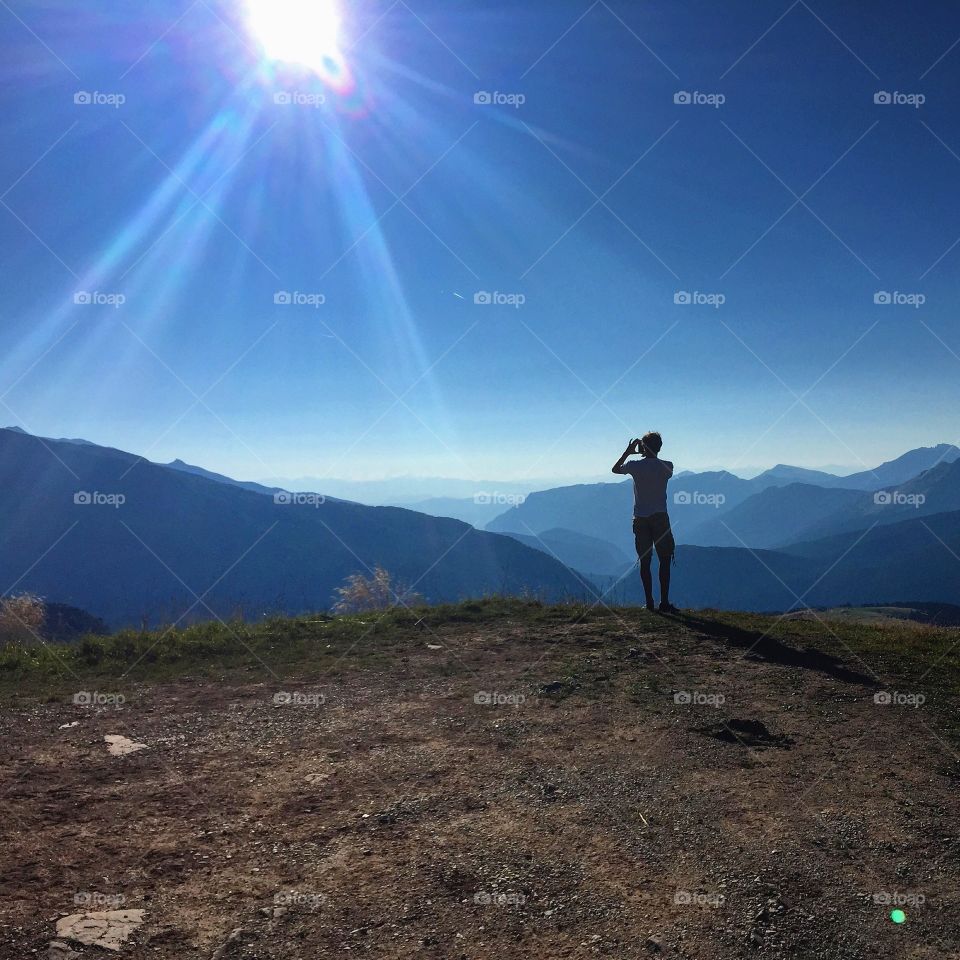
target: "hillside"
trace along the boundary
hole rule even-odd
[[[956,511],[902,521],[792,545],[776,550],[678,545],[670,597],[684,607],[760,611],[785,611],[801,606],[875,605],[881,599],[950,603],[960,603],[960,512]],[[635,565],[625,566],[617,577],[595,578],[607,603],[641,604],[643,597]]]
[[[822,573],[824,562],[815,557],[807,557],[772,551],[737,548],[714,548],[680,544],[677,548],[672,574],[671,598],[684,607],[694,609],[706,608],[763,612],[790,610]],[[623,567],[617,576],[594,578],[605,603],[641,605],[644,599],[636,563]]]
[[[806,483],[795,482],[780,487],[770,487],[748,498],[738,505],[699,525],[689,534],[693,543],[704,546],[743,546],[768,549],[804,539],[812,539],[824,528],[849,522],[851,517],[859,517],[859,507],[872,495],[863,491],[820,487]]]
[[[544,551],[572,569],[589,574],[603,574],[618,573],[627,565],[633,565],[635,561],[628,558],[627,554],[608,542],[563,528],[547,529],[534,537],[516,533],[505,534],[533,548]]]
[[[405,502],[397,501],[388,505],[401,507],[437,517],[448,517],[461,520],[480,529],[505,510],[502,500],[493,499],[492,495],[480,493],[481,495],[468,498],[441,497],[415,498]],[[522,495],[514,495],[520,500]]]
[[[709,960],[774,957],[831,960],[947,958],[960,951],[956,873],[958,662],[958,631],[713,614],[677,620],[626,610],[495,601],[355,617],[202,625],[164,635],[132,633],[66,648],[0,656],[3,876],[0,903],[0,956],[45,956],[63,918],[92,909],[145,910],[117,955],[160,960],[309,960],[329,956],[404,958],[682,957]],[[110,755],[105,738],[117,734],[144,746],[128,755]],[[101,707],[72,703],[78,689],[114,697]],[[78,957],[110,955],[68,940]],[[891,923],[892,907],[905,909],[906,923]]]
[[[865,529],[818,540],[792,545],[784,552],[816,563],[823,572],[806,596],[807,603],[817,606],[828,606],[840,603],[865,604],[876,602],[877,598],[911,598],[923,601],[956,603],[960,597],[960,512],[954,511]]]
[[[367,506],[308,495],[299,499],[274,497],[104,447],[43,439],[0,429],[0,578],[5,584],[87,610],[112,625],[228,616],[240,609],[248,618],[279,611],[290,613],[327,607],[347,575],[370,572],[378,563],[430,601],[447,601],[499,591],[558,599],[584,593],[582,581],[554,559],[508,538],[478,531],[459,521],[429,517],[409,510]]]
[[[167,467],[216,481],[240,487],[247,490],[271,496],[276,493],[281,492],[282,488],[278,487],[268,487],[255,482],[245,481],[239,481],[224,475],[210,471],[198,466],[189,464],[178,458],[166,464]]]

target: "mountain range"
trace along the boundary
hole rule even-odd
[[[462,522],[391,507],[372,507],[315,495],[260,492],[184,465],[157,464],[112,448],[36,437],[0,428],[0,579],[10,592],[30,592],[89,611],[112,625],[225,617],[239,610],[247,617],[281,611],[289,613],[328,608],[344,579],[354,573],[368,574],[378,564],[432,603],[491,593],[531,593],[555,599],[584,593],[583,580],[557,560],[512,538],[479,531]]]
[[[776,546],[800,539],[814,539],[880,522],[893,522],[914,515],[960,509],[960,483],[955,465],[960,455],[958,447],[944,444],[913,450],[874,469],[842,477],[781,464],[748,480],[725,471],[679,474],[668,485],[668,506],[677,542],[703,546],[741,546],[753,548]],[[630,522],[633,495],[632,480],[618,482],[567,486],[530,494],[523,502],[509,509],[486,525],[488,530],[533,536],[559,527],[602,539],[629,553],[633,548]],[[890,493],[890,503],[876,501],[875,493],[880,490]]]
[[[370,505],[231,478],[184,462],[153,463],[134,454],[73,439],[44,439],[13,429],[0,429],[0,572],[9,593],[31,592],[119,625],[327,609],[347,577],[381,566],[430,603],[498,593],[633,603],[641,599],[631,532],[632,481],[565,486],[537,492],[492,518],[483,531],[459,519],[428,514],[464,504],[429,497],[416,509]],[[846,477],[781,464],[749,480],[725,471],[677,474],[667,495],[678,541],[674,599],[684,606],[771,611],[904,600],[960,603],[960,450],[946,444],[914,450],[875,469]],[[499,510],[501,502],[475,504]]]
[[[891,487],[870,491],[823,487],[800,483],[764,490],[710,521],[703,522],[691,532],[689,539],[702,545],[728,546],[746,544],[757,547],[780,547],[799,540],[814,539],[868,527],[874,524],[888,524],[915,517],[960,510],[960,460],[941,462],[911,479]]]

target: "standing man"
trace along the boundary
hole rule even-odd
[[[629,475],[633,478],[634,492],[633,532],[640,565],[640,573],[645,595],[647,609],[653,611],[655,607],[652,589],[651,563],[653,549],[657,552],[660,590],[659,612],[674,614],[680,612],[669,602],[670,566],[675,550],[675,544],[667,511],[666,489],[668,480],[673,476],[673,463],[658,458],[662,446],[662,439],[659,433],[649,431],[640,440],[631,440],[626,449],[612,468],[612,473]],[[626,462],[629,456],[639,453],[643,459]]]

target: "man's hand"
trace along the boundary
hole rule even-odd
[[[613,467],[612,472],[616,474],[622,473],[622,467],[624,462],[627,458],[635,453],[637,448],[641,441],[637,439],[631,439],[623,453]]]

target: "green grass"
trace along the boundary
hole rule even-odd
[[[184,676],[242,675],[267,663],[278,676],[308,669],[334,672],[344,669],[387,669],[402,650],[429,642],[438,629],[519,620],[533,627],[610,617],[602,608],[592,612],[583,604],[546,606],[537,601],[494,597],[435,607],[399,608],[382,612],[336,616],[319,613],[295,617],[271,617],[253,623],[236,620],[224,623],[215,620],[182,627],[147,631],[127,629],[108,636],[87,635],[70,644],[9,645],[0,649],[0,697],[76,689],[79,682],[122,678],[131,682],[154,682]]]
[[[768,636],[799,648],[813,648],[844,660],[851,668],[875,674],[898,685],[897,689],[921,692],[925,689],[954,696],[960,695],[960,629],[928,626],[911,621],[887,620],[875,623],[842,617],[834,619],[831,613],[818,615],[820,619],[784,619],[772,616],[734,612],[709,611],[698,615],[718,623]]]
[[[546,605],[536,600],[492,597],[455,604],[333,617],[323,614],[268,618],[255,623],[210,621],[181,628],[154,631],[124,630],[110,636],[87,636],[72,644],[0,648],[0,696],[52,696],[101,680],[150,683],[187,676],[248,678],[267,664],[277,676],[314,671],[334,676],[347,670],[385,670],[397,667],[398,658],[434,639],[440,633],[508,623],[526,628],[523,643],[564,642],[563,628],[572,623],[586,623],[605,646],[638,644],[636,633],[685,633],[684,621],[654,616],[638,608],[608,608],[577,603]],[[928,691],[957,696],[960,692],[960,630],[891,622],[880,625],[840,620],[787,620],[767,615],[705,611],[693,615],[723,641],[725,630],[748,643],[765,635],[800,649],[811,648],[838,657],[854,670],[873,672],[902,691]],[[594,696],[602,696],[605,685],[602,668],[589,664],[589,654],[602,647],[579,647],[563,653],[569,666]]]
[[[832,620],[882,624],[892,621],[907,621],[918,622],[915,611],[906,607],[873,606],[869,607],[841,607],[820,611],[819,615],[825,619]]]

